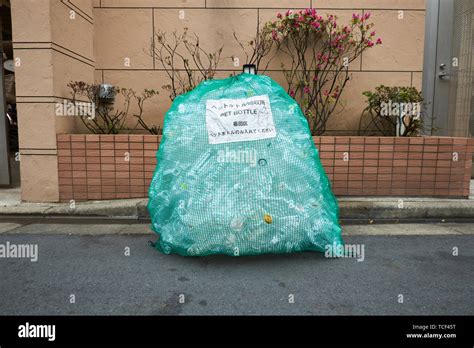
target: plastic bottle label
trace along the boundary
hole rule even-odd
[[[274,125],[272,112],[268,95],[262,95],[241,99],[230,99],[206,100],[206,123],[209,140],[209,144],[219,144],[232,142],[251,141],[276,137],[276,130]]]

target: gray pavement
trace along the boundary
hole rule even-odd
[[[474,195],[468,199],[429,198],[411,197],[337,197],[341,220],[360,220],[366,222],[373,220],[411,220],[436,219],[440,220],[444,219],[469,221],[474,222]],[[18,193],[16,198],[11,196],[4,190],[0,190],[0,218],[28,218],[32,217],[43,218],[68,218],[72,217],[83,218],[144,219],[150,219],[147,208],[148,198],[132,199],[60,203],[37,203],[21,202]]]
[[[7,315],[107,314],[127,315],[252,314],[298,314],[335,315],[378,314],[431,315],[474,314],[474,226],[470,224],[445,224],[365,225],[344,227],[346,243],[364,246],[364,261],[353,258],[326,259],[323,254],[310,252],[288,255],[270,255],[236,258],[221,256],[201,258],[186,258],[174,255],[163,255],[148,245],[148,241],[156,239],[145,224],[24,224],[11,222],[0,224],[0,244],[38,244],[38,262],[32,262],[28,259],[0,258],[0,314]],[[453,255],[453,248],[458,248],[458,256]]]

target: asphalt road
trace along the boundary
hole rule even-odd
[[[289,255],[270,255],[238,258],[226,257],[186,258],[174,255],[164,255],[147,245],[155,236],[137,234],[79,235],[67,235],[69,225],[57,225],[54,234],[32,234],[28,233],[0,234],[0,244],[38,244],[38,261],[33,263],[28,259],[0,258],[0,315],[39,315],[80,314],[149,315],[272,314],[361,315],[365,314],[428,315],[474,314],[474,234],[400,235],[350,235],[345,237],[346,243],[364,245],[364,261],[353,258],[328,259],[321,253],[304,253]],[[100,225],[89,226],[93,233],[100,233]],[[459,255],[453,256],[453,247],[458,247]]]

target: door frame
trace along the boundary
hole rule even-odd
[[[0,186],[10,186],[12,181],[11,180],[11,174],[9,152],[9,138],[8,127],[9,127],[6,115],[6,106],[4,86],[3,51],[3,23],[0,15],[0,85]]]
[[[422,85],[422,91],[425,103],[425,134],[430,134],[432,129],[434,129],[433,135],[450,135],[449,118],[449,105],[450,91],[451,87],[456,88],[451,83],[452,61],[453,55],[452,48],[452,44],[454,21],[454,0],[426,0],[425,25],[424,55]],[[444,73],[444,77],[439,76]]]

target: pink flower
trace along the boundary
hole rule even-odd
[[[373,47],[374,45],[373,41],[369,40],[367,40],[367,46],[369,47]]]
[[[360,15],[355,13],[354,12],[352,16],[353,20],[359,20],[360,19]]]
[[[376,40],[376,44],[378,45],[382,44],[382,42],[381,38],[379,38]]]
[[[277,18],[281,19],[282,18],[282,14],[280,13],[278,13],[277,16]]]
[[[293,97],[295,96],[295,91],[293,90],[291,90],[289,94],[292,98]]]
[[[309,94],[310,92],[310,88],[307,86],[305,86],[303,90],[305,92],[303,93]]]
[[[375,36],[376,35],[376,31],[372,31],[370,34],[370,36]]]
[[[320,23],[318,22],[313,22],[312,21],[311,26],[317,29],[321,28],[320,27]]]
[[[316,74],[313,78],[313,81],[317,81],[318,79],[317,75]]]
[[[369,13],[371,12],[367,12],[364,14],[364,18],[365,20],[369,19],[371,14]]]

